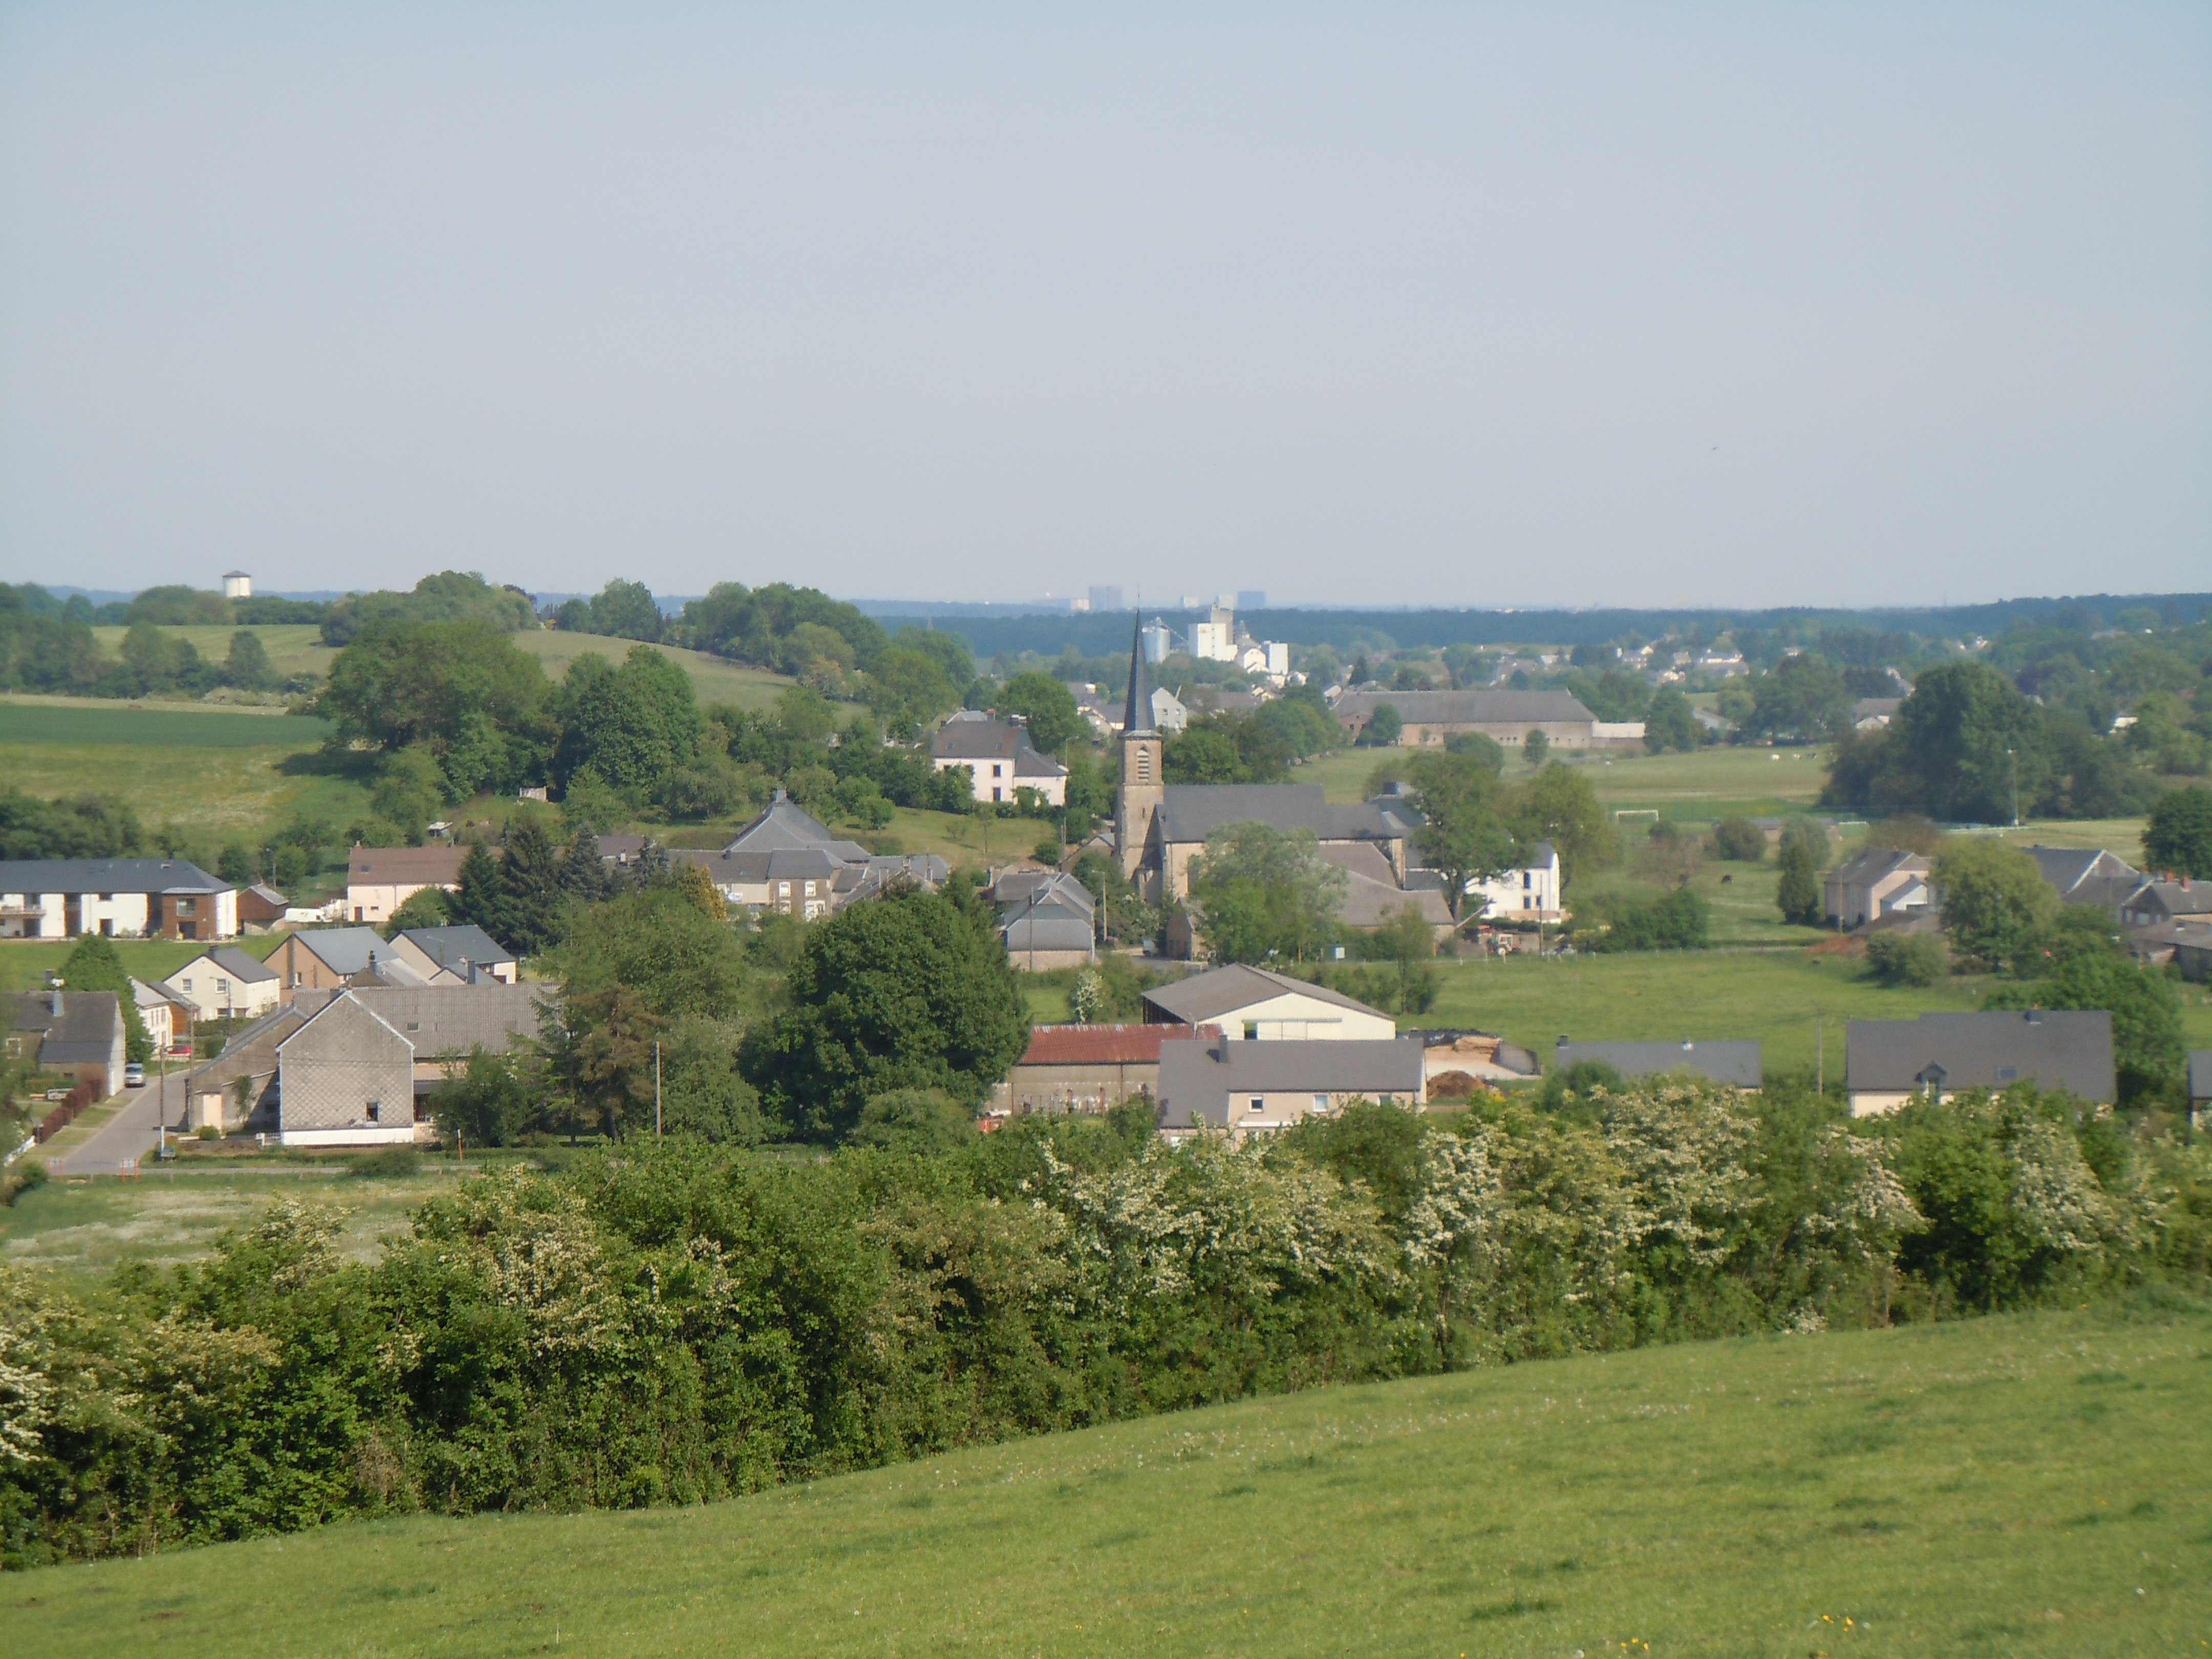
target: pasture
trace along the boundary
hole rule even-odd
[[[771,707],[778,695],[796,683],[767,671],[694,651],[653,644],[647,648],[659,652],[684,667],[700,705],[720,703],[757,712]],[[509,637],[518,647],[538,658],[550,678],[560,679],[577,657],[597,653],[618,665],[639,642],[624,639],[549,629],[518,632]]]
[[[166,1267],[205,1256],[222,1231],[250,1224],[276,1199],[331,1204],[345,1213],[341,1250],[357,1260],[373,1259],[383,1238],[405,1232],[413,1210],[453,1179],[431,1159],[417,1176],[363,1180],[346,1174],[342,1153],[331,1168],[257,1160],[205,1160],[213,1167],[194,1168],[189,1155],[182,1166],[151,1170],[135,1179],[58,1179],[21,1195],[12,1207],[0,1208],[0,1261],[82,1279],[103,1277],[125,1262]]]
[[[224,709],[131,705],[108,702],[10,699],[0,704],[0,777],[33,794],[52,798],[96,792],[122,799],[150,830],[173,823],[199,846],[252,836],[298,815],[318,816],[342,826],[368,813],[369,792],[358,778],[321,769],[315,757],[328,728],[317,719]]]
[[[2160,1310],[2051,1312],[1931,1326],[1650,1348],[1370,1387],[1333,1388],[939,1455],[686,1510],[397,1519],[141,1559],[39,1570],[0,1580],[0,1616],[17,1647],[56,1659],[143,1647],[174,1655],[684,1654],[1521,1656],[2112,1656],[2202,1652],[2212,1636],[2212,1317],[2179,1299]]]

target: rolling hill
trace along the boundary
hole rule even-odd
[[[694,1510],[384,1521],[150,1559],[40,1571],[0,1581],[0,1624],[19,1650],[54,1656],[144,1649],[181,1655],[611,1653],[1156,1655],[2106,1655],[2198,1652],[2212,1639],[2212,1313],[2193,1304],[2157,1310],[2050,1313],[1929,1327],[1674,1346],[1380,1386],[1326,1389],[937,1456]]]

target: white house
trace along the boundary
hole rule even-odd
[[[1538,842],[1528,865],[1504,872],[1492,879],[1468,882],[1467,912],[1494,922],[1554,922],[1562,919],[1561,865],[1556,848],[1549,842]]]
[[[962,712],[944,722],[932,741],[933,765],[939,772],[963,765],[970,769],[974,799],[980,802],[1012,802],[1020,788],[1030,788],[1054,806],[1064,805],[1067,769],[1031,746],[1026,725]]]
[[[1207,620],[1193,623],[1188,629],[1187,649],[1191,657],[1203,660],[1236,661],[1237,657],[1237,629],[1234,611],[1218,605],[1211,609]]]
[[[212,941],[234,938],[239,931],[236,890],[185,860],[167,859],[70,859],[0,861],[0,938],[62,939],[92,934],[116,938],[163,938]]]
[[[277,1006],[283,987],[282,974],[241,950],[228,945],[204,952],[161,981],[161,988],[191,1006],[197,1018],[214,1019],[257,1018]]]
[[[1192,975],[1145,994],[1142,1000],[1146,1023],[1218,1026],[1229,1041],[1393,1040],[1397,1034],[1394,1018],[1335,991],[1255,967],[1231,965]]]

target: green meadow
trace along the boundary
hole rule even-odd
[[[0,991],[31,989],[44,984],[46,974],[58,969],[76,945],[76,941],[9,940],[0,940]],[[164,978],[209,947],[204,943],[165,939],[117,939],[111,942],[126,972],[149,982]],[[226,943],[264,961],[281,941],[281,934],[244,935]]]
[[[2198,1304],[2150,1310],[2051,1312],[1932,1326],[1644,1349],[1383,1385],[1329,1389],[968,1450],[685,1510],[391,1520],[131,1560],[46,1569],[0,1579],[0,1623],[15,1650],[58,1659],[137,1650],[182,1656],[611,1654],[1156,1656],[1767,1656],[1814,1658],[2203,1653],[2212,1637],[2212,1319]]]
[[[149,829],[173,823],[198,842],[259,833],[298,814],[318,816],[343,825],[368,811],[368,791],[357,778],[319,769],[313,759],[329,728],[319,720],[264,713],[82,701],[0,702],[0,777],[32,793],[52,798],[97,792],[122,799]]]
[[[453,1179],[437,1159],[428,1160],[419,1176],[368,1180],[345,1174],[346,1154],[311,1164],[227,1158],[211,1168],[163,1168],[131,1179],[56,1179],[0,1209],[0,1262],[45,1269],[80,1281],[99,1279],[127,1262],[162,1268],[206,1257],[221,1232],[252,1224],[271,1201],[285,1198],[336,1205],[346,1214],[340,1250],[356,1260],[372,1260],[384,1238],[407,1231],[412,1212]]]

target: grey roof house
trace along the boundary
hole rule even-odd
[[[1869,847],[1860,851],[1827,873],[1823,884],[1823,912],[1830,922],[1850,930],[1896,914],[1930,909],[1936,902],[1927,857],[1899,848]]]
[[[453,982],[472,983],[489,978],[513,985],[519,978],[519,964],[514,954],[473,924],[403,930],[390,940],[395,953],[433,984]]]
[[[313,1137],[287,1144],[367,1145],[411,1137],[419,1117],[414,1103],[429,1096],[476,1047],[501,1054],[538,1030],[540,1002],[560,995],[558,985],[483,982],[403,987],[373,985],[297,991],[291,1003],[234,1036],[220,1055],[193,1071],[186,1083],[188,1127],[236,1131],[252,1127],[257,1117],[282,1135]],[[324,1029],[311,1042],[295,1048],[294,1038],[318,1025]],[[324,1025],[324,1017],[342,1002],[348,1006]],[[404,1047],[404,1055],[382,1034],[387,1031]],[[380,1109],[373,1118],[363,1109],[373,1099]],[[375,1016],[374,1024],[359,1018],[356,1010]],[[404,1121],[399,1102],[409,1102]]]
[[[1594,1061],[1611,1066],[1625,1081],[1680,1073],[1692,1074],[1731,1088],[1756,1093],[1763,1087],[1763,1049],[1758,1041],[1604,1042],[1576,1043],[1562,1035],[1555,1048],[1552,1068],[1557,1073],[1580,1061]]]
[[[9,994],[5,1052],[10,1060],[28,1060],[41,1071],[70,1076],[94,1087],[95,1099],[106,1099],[123,1087],[126,1029],[117,994],[105,991],[70,991],[64,988]]]
[[[1917,1098],[1945,1099],[1964,1090],[2002,1090],[2021,1081],[2095,1103],[2110,1103],[2117,1096],[2112,1017],[2105,1011],[2032,1010],[1925,1014],[1912,1021],[1850,1021],[1846,1029],[1847,1088],[1854,1116],[1891,1112]]]
[[[1033,748],[1025,723],[995,720],[963,709],[945,721],[932,738],[932,762],[939,772],[965,765],[970,769],[973,799],[985,803],[1015,800],[1018,788],[1031,788],[1055,806],[1063,804],[1067,769]]]
[[[1072,876],[1054,869],[1009,871],[994,884],[991,895],[998,908],[999,929],[1010,960],[1018,968],[1034,971],[1079,965],[1096,959],[1096,900],[1088,888]]]
[[[0,939],[69,939],[88,934],[124,938],[162,938],[211,941],[233,938],[240,930],[236,891],[231,885],[182,859],[68,859],[0,861]]]
[[[860,843],[839,836],[778,790],[773,800],[721,850],[668,849],[670,860],[701,864],[727,902],[756,910],[773,909],[810,921],[882,894],[901,881],[933,890],[948,878],[951,866],[937,854],[874,854]]]
[[[1569,691],[1559,690],[1462,690],[1346,691],[1334,704],[1336,717],[1355,738],[1367,728],[1382,706],[1390,705],[1403,722],[1399,742],[1407,746],[1433,746],[1461,732],[1478,732],[1512,749],[1522,745],[1531,731],[1540,731],[1553,747],[1577,750],[1604,746],[1615,737],[1603,731],[1592,711]],[[1632,738],[1626,731],[1619,733],[1619,741],[1640,741],[1643,728],[1638,724]]]
[[[1393,1018],[1332,989],[1254,966],[1232,963],[1146,991],[1141,997],[1144,1023],[1179,1024],[1189,1027],[1218,1024],[1232,1041],[1312,1041],[1390,1040],[1396,1035]]]
[[[1161,1133],[1173,1141],[1209,1133],[1225,1133],[1236,1139],[1288,1127],[1312,1115],[1331,1115],[1354,1100],[1376,1101],[1417,1109],[1425,1099],[1425,1048],[1419,1039],[1243,1042],[1221,1038],[1164,1042],[1160,1048],[1159,1121]]]

